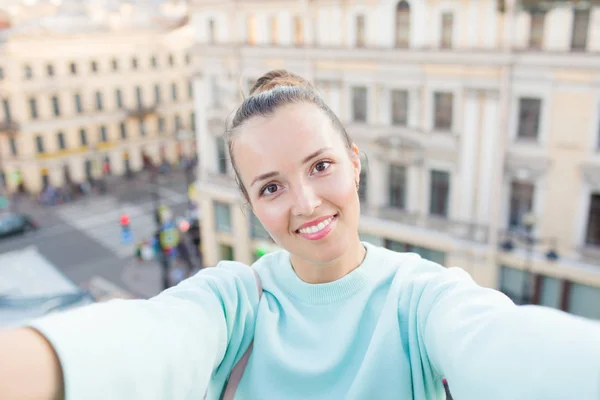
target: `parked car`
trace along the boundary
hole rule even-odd
[[[9,237],[22,234],[38,229],[38,225],[30,216],[22,214],[6,214],[0,216],[0,238]]]

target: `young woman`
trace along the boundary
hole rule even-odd
[[[397,253],[359,241],[358,228],[360,206],[357,192],[361,168],[359,151],[334,113],[325,104],[309,83],[285,71],[273,71],[260,78],[234,117],[229,135],[229,149],[243,196],[274,240],[286,250],[264,256],[250,268],[237,262],[221,262],[149,300],[112,301],[33,321],[29,327],[0,334],[0,398],[74,399],[219,399],[228,382],[239,381],[235,399],[439,399],[444,397],[443,378],[448,381],[455,400],[557,399],[600,400],[600,324],[538,306],[516,306],[499,291],[478,286],[461,269],[443,267],[411,254]],[[229,377],[233,368],[254,341],[245,370]],[[261,298],[253,272],[257,272],[263,289]]]

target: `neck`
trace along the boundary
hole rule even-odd
[[[357,237],[355,242],[351,243],[348,250],[338,258],[325,263],[317,263],[313,261],[293,254],[290,255],[290,260],[293,268],[297,276],[304,282],[313,284],[333,282],[343,277],[358,267],[364,259],[366,254],[366,248],[360,243],[360,239]]]

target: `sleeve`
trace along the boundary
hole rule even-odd
[[[255,278],[249,267],[239,263],[222,262],[215,268],[207,268],[192,277],[148,300],[115,300],[54,315],[30,322],[30,326],[46,337],[56,351],[62,367],[66,400],[90,399],[139,400],[156,399],[203,399],[210,381],[220,380],[222,384],[237,359],[251,340],[258,300]]]
[[[422,292],[419,308],[419,314],[422,338],[430,364],[438,373],[447,378],[453,397],[460,400],[551,399],[600,400],[600,323],[571,315],[554,309],[537,306],[516,306],[509,298],[499,291],[478,286],[467,273],[457,268],[451,268],[441,274],[444,278],[431,280]]]

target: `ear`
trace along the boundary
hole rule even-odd
[[[355,181],[357,185],[359,184],[361,169],[362,168],[361,163],[360,152],[358,146],[354,143],[353,142],[350,151],[350,155],[352,164],[354,168],[354,175]]]

